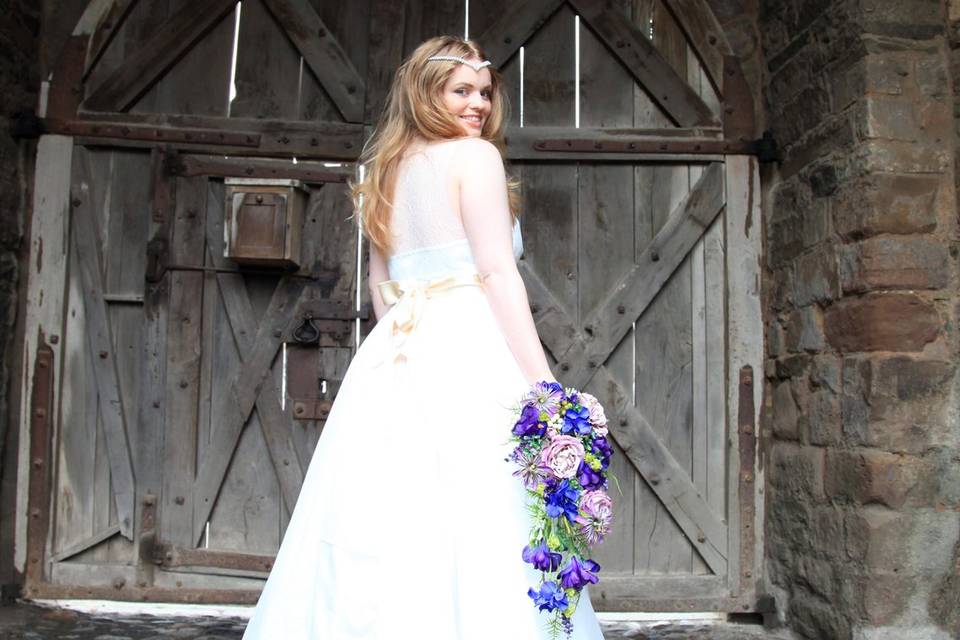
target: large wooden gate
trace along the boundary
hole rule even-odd
[[[597,554],[606,578],[593,596],[598,609],[752,611],[756,606],[759,548],[755,454],[762,341],[759,302],[759,202],[750,95],[719,27],[702,0],[539,0],[472,3],[467,17],[463,2],[332,2],[324,0],[117,0],[90,4],[52,78],[39,147],[27,324],[24,441],[32,447],[21,470],[24,492],[18,552],[30,595],[251,602],[270,566],[337,385],[370,322],[361,244],[352,223],[344,183],[383,101],[392,72],[405,54],[431,34],[471,32],[488,50],[505,77],[513,108],[507,151],[524,190],[523,231],[526,251],[521,264],[539,331],[561,381],[595,393],[605,405],[616,444],[617,527]],[[240,265],[224,257],[224,179],[233,177],[297,179],[309,185],[299,269],[284,271]],[[319,331],[318,341],[301,340],[308,315]]]

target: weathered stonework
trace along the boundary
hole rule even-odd
[[[765,441],[768,577],[786,623],[806,639],[942,639],[958,637],[960,518],[960,430],[956,405],[958,339],[957,306],[956,88],[960,77],[960,8],[935,0],[904,2],[892,0],[761,0],[760,8],[766,118],[783,153],[783,162],[765,175],[767,376]]]

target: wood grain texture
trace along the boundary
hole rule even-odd
[[[573,5],[587,24],[608,46],[624,65],[647,90],[660,107],[680,126],[711,125],[716,123],[716,119],[698,95],[692,90],[683,77],[675,72],[664,57],[650,42],[637,27],[633,25],[619,12],[613,10],[602,0],[572,0]]]
[[[314,73],[345,119],[350,122],[362,122],[365,87],[361,76],[337,39],[307,0],[262,0],[300,53],[304,62]]]
[[[235,6],[235,0],[196,0],[183,8],[154,30],[152,37],[146,42],[91,93],[84,104],[89,108],[124,111],[130,108],[157,80],[171,66],[197,41]]]
[[[106,303],[104,299],[103,260],[100,250],[104,243],[97,229],[96,213],[88,198],[80,198],[80,205],[76,207],[71,239],[71,250],[76,252],[83,294],[87,341],[98,399],[99,415],[102,421],[108,465],[110,472],[109,483],[112,487],[122,535],[132,540],[134,521],[134,478],[127,432],[127,415],[124,409],[124,396],[118,371],[118,361]]]

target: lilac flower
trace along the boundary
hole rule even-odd
[[[524,562],[530,563],[537,569],[541,571],[550,572],[556,571],[559,566],[562,559],[562,554],[550,550],[545,541],[542,540],[540,544],[532,548],[528,545],[524,547],[522,554]]]
[[[534,384],[526,399],[529,402],[531,402],[538,412],[543,412],[551,417],[558,412],[560,403],[563,398],[563,390],[560,384],[556,382],[546,382],[542,381]]]
[[[575,521],[579,511],[577,503],[579,496],[579,491],[570,484],[569,480],[565,479],[549,489],[545,495],[546,512],[549,517],[554,518],[565,517],[571,522]]]
[[[546,428],[543,423],[538,422],[539,412],[533,405],[528,404],[523,408],[520,419],[516,423],[512,431],[513,434],[519,437],[534,436],[540,437],[544,435]]]
[[[580,529],[587,539],[588,544],[593,545],[597,544],[609,533],[613,517],[612,508],[612,501],[605,491],[587,491],[583,496],[580,503],[581,515],[578,516],[577,521],[580,525]]]
[[[542,450],[540,454],[541,464],[554,476],[561,479],[575,476],[578,468],[585,455],[585,451],[582,442],[577,438],[569,436],[556,436]]]
[[[542,611],[565,610],[569,604],[565,593],[554,581],[548,581],[543,583],[539,592],[530,587],[527,594],[534,600],[534,604]]]
[[[604,479],[600,472],[593,469],[584,460],[579,466],[577,473],[577,479],[581,486],[586,490],[598,489],[604,486]]]
[[[561,585],[564,589],[571,588],[579,590],[588,583],[594,584],[598,582],[598,577],[594,574],[600,570],[600,566],[594,561],[587,559],[581,561],[575,556],[571,556],[569,563],[559,572],[558,576],[561,581]]]
[[[572,408],[567,409],[564,415],[564,423],[561,429],[561,433],[566,434],[575,433],[582,436],[591,433],[593,427],[589,420],[589,410],[582,406],[578,411]]]
[[[518,446],[513,452],[510,459],[514,462],[518,464],[520,468],[513,472],[513,476],[520,478],[527,489],[534,490],[547,476],[548,470],[542,467],[540,460],[539,453],[525,449],[524,447]]]

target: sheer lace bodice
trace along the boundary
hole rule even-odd
[[[397,178],[391,224],[395,252],[388,258],[387,265],[391,279],[431,280],[453,274],[475,272],[476,267],[466,234],[448,189],[448,172],[459,146],[458,140],[430,144],[410,154],[402,161]],[[523,250],[519,222],[515,220],[512,237],[514,257],[518,260]]]

